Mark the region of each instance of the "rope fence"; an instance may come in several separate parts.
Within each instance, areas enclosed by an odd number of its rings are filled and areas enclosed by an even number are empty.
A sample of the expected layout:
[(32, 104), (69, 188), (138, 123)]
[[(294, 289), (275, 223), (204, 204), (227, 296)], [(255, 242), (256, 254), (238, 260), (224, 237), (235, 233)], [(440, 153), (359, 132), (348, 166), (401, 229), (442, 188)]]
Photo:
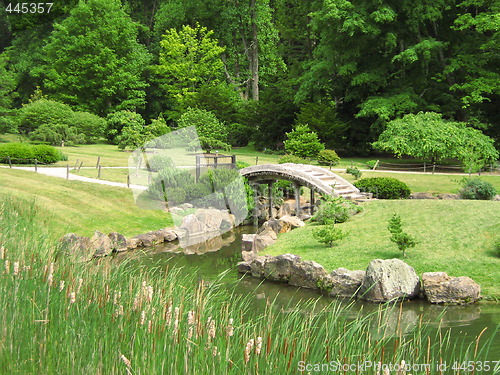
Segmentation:
[(433, 173), (437, 172), (442, 173), (448, 172), (459, 173), (478, 173), (478, 175), (485, 172), (488, 173), (496, 173), (500, 172), (500, 164), (498, 163), (490, 165), (474, 171), (470, 170), (468, 171), (461, 165), (436, 164), (434, 163), (391, 163), (378, 161), (372, 169), (375, 170), (400, 171), (417, 172)]

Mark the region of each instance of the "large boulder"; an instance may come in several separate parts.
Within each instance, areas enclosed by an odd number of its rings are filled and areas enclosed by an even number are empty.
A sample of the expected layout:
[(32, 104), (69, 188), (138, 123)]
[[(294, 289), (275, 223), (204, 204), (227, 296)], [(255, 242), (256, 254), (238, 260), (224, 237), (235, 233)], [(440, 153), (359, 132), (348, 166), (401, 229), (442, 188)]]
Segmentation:
[(299, 256), (292, 254), (284, 254), (274, 257), (268, 258), (263, 267), (264, 273), (264, 277), (271, 280), (288, 282), (293, 273), (295, 269), (295, 264), (300, 262), (301, 258)]
[(180, 226), (179, 227), (180, 230), (186, 232), (186, 235), (199, 235), (204, 233), (205, 229), (205, 228), (204, 224), (200, 221), (196, 215), (192, 214), (191, 214), (184, 217)]
[(131, 238), (128, 238), (126, 241), (127, 246), (127, 250), (133, 250), (141, 246), (142, 243), (140, 239), (135, 237)]
[(203, 227), (203, 231), (209, 231), (207, 232), (215, 231), (219, 231), (221, 228), (223, 220), (227, 218), (228, 215), (225, 211), (225, 216), (222, 211), (215, 209), (202, 209), (204, 210), (199, 210), (194, 214)]
[(444, 272), (427, 272), (422, 275), (422, 285), (424, 294), (429, 302), (435, 304), (443, 303), (452, 304), (464, 304), (473, 303), (479, 300), (480, 296), (480, 286), (469, 277), (450, 277)]
[(150, 232), (151, 233), (141, 234), (140, 235), (133, 237), (138, 240), (138, 242), (137, 246), (140, 247), (151, 247), (158, 243), (158, 239), (157, 235)]
[(339, 268), (334, 270), (330, 273), (326, 279), (325, 286), (329, 291), (329, 295), (333, 297), (348, 298), (354, 297), (357, 293), (362, 283), (366, 273), (365, 271), (359, 270), (351, 271), (345, 268)]
[(252, 275), (252, 276), (261, 278), (264, 277), (264, 268), (267, 261), (270, 257), (268, 256), (258, 256), (250, 261), (250, 271)]
[(399, 259), (391, 259), (387, 260), (375, 259), (370, 262), (358, 294), (359, 297), (370, 302), (386, 302), (397, 299), (413, 298), (419, 295), (420, 288), (420, 283), (419, 278), (416, 274), (414, 269)]
[(111, 242), (111, 246), (113, 251), (118, 252), (126, 251), (127, 249), (127, 241), (124, 235), (121, 234), (116, 232), (113, 232), (108, 234), (108, 236)]
[(256, 252), (258, 252), (277, 241), (277, 234), (269, 227), (267, 227), (259, 234), (255, 237), (254, 244), (254, 248)]
[(275, 219), (270, 219), (263, 223), (261, 227), (258, 229), (257, 234), (259, 234), (265, 231), (269, 228), (275, 232), (276, 234), (281, 233), (282, 233), (282, 227), (281, 222)]
[(291, 275), (288, 281), (290, 285), (313, 289), (318, 289), (324, 285), (324, 282), (327, 276), (326, 270), (319, 264), (313, 261), (295, 261), (292, 265)]
[(295, 216), (284, 215), (286, 216), (282, 216), (279, 220), (280, 222), (285, 223), (291, 226), (292, 229), (301, 227), (305, 226), (305, 224), (299, 217)]
[(61, 249), (69, 256), (72, 261), (79, 262), (84, 262), (88, 261), (92, 259), (94, 255), (94, 250), (90, 248), (90, 239), (87, 237), (79, 236), (74, 233), (68, 233), (60, 240), (61, 244)]
[(100, 232), (96, 230), (94, 234), (90, 240), (89, 246), (92, 251), (94, 251), (94, 257), (103, 257), (108, 255), (112, 253), (113, 249), (113, 244), (109, 236)]

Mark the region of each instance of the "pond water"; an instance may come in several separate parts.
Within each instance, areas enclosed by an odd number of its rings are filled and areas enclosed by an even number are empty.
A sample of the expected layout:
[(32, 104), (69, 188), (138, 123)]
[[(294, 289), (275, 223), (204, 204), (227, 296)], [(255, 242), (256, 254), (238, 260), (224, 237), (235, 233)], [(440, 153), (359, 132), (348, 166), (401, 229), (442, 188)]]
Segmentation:
[[(277, 307), (285, 313), (291, 309), (300, 309), (301, 302), (315, 300), (318, 311), (331, 303), (333, 299), (310, 290), (262, 280), (248, 276), (243, 278), (237, 271), (236, 265), (241, 259), (241, 235), (245, 233), (255, 233), (255, 226), (242, 226), (197, 246), (186, 249), (179, 249), (177, 245), (169, 243), (158, 245), (153, 249), (135, 253), (135, 261), (141, 264), (164, 265), (181, 268), (184, 273), (197, 274), (198, 278), (208, 281), (217, 279), (221, 273), (227, 271), (222, 280), (232, 286), (236, 283), (236, 293), (253, 295), (252, 311), (264, 311), (269, 301), (275, 301)], [(439, 326), (447, 330), (451, 329), (451, 338), (476, 337), (487, 327), (482, 337), (484, 339), (488, 338), (500, 324), (500, 304), (484, 303), (461, 306), (450, 306), (432, 305), (422, 301), (409, 301), (404, 303), (401, 312), (398, 307), (388, 314), (386, 325), (395, 329), (399, 325), (406, 332), (418, 326), (422, 320), (435, 333)], [(354, 319), (359, 313), (366, 314), (379, 310), (379, 305), (359, 302), (339, 301), (348, 306), (347, 313)], [(490, 347), (489, 360), (500, 361), (500, 338)], [(131, 257), (130, 252), (117, 255), (118, 259)]]

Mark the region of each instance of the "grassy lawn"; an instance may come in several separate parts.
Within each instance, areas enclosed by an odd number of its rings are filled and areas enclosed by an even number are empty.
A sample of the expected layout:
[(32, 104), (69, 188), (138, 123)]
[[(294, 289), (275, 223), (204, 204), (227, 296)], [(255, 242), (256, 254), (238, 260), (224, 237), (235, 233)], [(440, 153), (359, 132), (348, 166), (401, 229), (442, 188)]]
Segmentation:
[(404, 260), (416, 269), (417, 274), (433, 271), (445, 271), (451, 276), (470, 276), (482, 286), (482, 295), (500, 300), (500, 291), (497, 284), (500, 279), (500, 258), (493, 255), (493, 243), (500, 233), (500, 202), (483, 201), (445, 200), (434, 201), (424, 200), (381, 200), (364, 203), (364, 212), (352, 218), (347, 222), (337, 226), (342, 229), (350, 231), (350, 235), (336, 246), (329, 248), (313, 239), (312, 232), (316, 225), (311, 224), (299, 229), (280, 235), (277, 243), (266, 249), (263, 253), (274, 255), (289, 253), (300, 255), (304, 260), (314, 260), (321, 264), (328, 270), (343, 267), (350, 269), (365, 269), (370, 261), (377, 258), (387, 259), (401, 256), (400, 250), (389, 240), (390, 236), (386, 224), (393, 213), (399, 213), (402, 217), (404, 230), (416, 237), (420, 243), (414, 248), (408, 250), (408, 257)]
[[(360, 178), (379, 177), (390, 177), (395, 178), (404, 182), (407, 184), (412, 192), (425, 192), (438, 194), (441, 193), (458, 193), (458, 191), (461, 187), (459, 181), (468, 175), (460, 175), (422, 174), (402, 173), (380, 172), (363, 172), (362, 177)], [(480, 178), (491, 183), (500, 194), (500, 176), (487, 173), (480, 176)], [(339, 171), (334, 171), (334, 172), (352, 183), (356, 181), (352, 175)], [(477, 177), (476, 173), (473, 177)]]
[(116, 231), (127, 236), (131, 236), (173, 225), (170, 216), (165, 212), (141, 209), (135, 203), (132, 193), (129, 189), (113, 187), (77, 181), (70, 181), (19, 170), (2, 169), (0, 171), (0, 200), (13, 196), (21, 198), (27, 202), (35, 201), (48, 219), (47, 223), (49, 231), (57, 238), (69, 232), (74, 232), (80, 235), (92, 235), (95, 229), (105, 233)]

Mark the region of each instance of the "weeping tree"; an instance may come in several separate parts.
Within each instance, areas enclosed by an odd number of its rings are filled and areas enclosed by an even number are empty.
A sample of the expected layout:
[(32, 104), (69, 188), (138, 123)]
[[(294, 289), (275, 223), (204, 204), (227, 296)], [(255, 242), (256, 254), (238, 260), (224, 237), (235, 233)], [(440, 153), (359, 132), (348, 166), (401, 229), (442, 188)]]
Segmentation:
[(405, 155), (428, 160), (434, 162), (449, 158), (456, 158), (462, 162), (466, 170), (478, 170), (498, 159), (499, 155), (493, 144), (493, 140), (475, 128), (467, 127), (465, 123), (449, 121), (442, 118), (441, 114), (430, 112), (421, 112), (417, 114), (409, 114), (401, 118), (389, 122), (386, 128), (372, 145), (377, 150), (393, 152), (398, 157)]

